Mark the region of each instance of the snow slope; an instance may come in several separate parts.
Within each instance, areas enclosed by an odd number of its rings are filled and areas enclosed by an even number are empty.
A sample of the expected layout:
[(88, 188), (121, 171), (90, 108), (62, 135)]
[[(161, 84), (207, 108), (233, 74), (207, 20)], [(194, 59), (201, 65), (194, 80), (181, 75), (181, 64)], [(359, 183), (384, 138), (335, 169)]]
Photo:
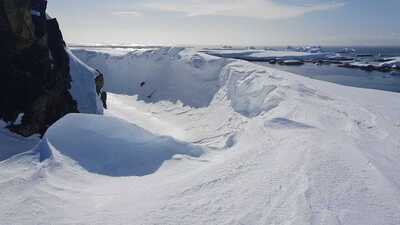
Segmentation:
[[(72, 224), (231, 224), (318, 225), (395, 225), (400, 224), (400, 130), (400, 94), (341, 86), (315, 80), (241, 61), (222, 59), (195, 52), (190, 49), (165, 48), (152, 50), (137, 50), (126, 54), (80, 50), (73, 51), (76, 55), (91, 66), (103, 69), (107, 80), (113, 80), (106, 89), (117, 93), (109, 95), (109, 107), (104, 116), (71, 115), (55, 125), (36, 149), (16, 156), (0, 163), (0, 212), (1, 224)], [(148, 157), (143, 166), (154, 163), (162, 152), (167, 155), (157, 162), (157, 167), (137, 176), (118, 177), (122, 174), (106, 174), (115, 170), (109, 167), (118, 166), (122, 169), (138, 166), (114, 161), (114, 157), (129, 158), (134, 162), (138, 150), (135, 146), (142, 141), (145, 146), (151, 145), (143, 156)], [(171, 150), (161, 151), (161, 147)], [(87, 167), (85, 160), (91, 161)]]

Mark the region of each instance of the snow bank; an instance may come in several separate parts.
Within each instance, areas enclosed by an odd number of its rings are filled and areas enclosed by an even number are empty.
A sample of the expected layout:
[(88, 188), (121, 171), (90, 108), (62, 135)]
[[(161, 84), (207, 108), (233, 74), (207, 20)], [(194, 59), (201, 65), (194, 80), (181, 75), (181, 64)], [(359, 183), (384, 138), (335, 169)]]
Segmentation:
[[(94, 66), (104, 72), (107, 82), (105, 88), (108, 91), (121, 94), (138, 95), (140, 99), (149, 102), (153, 102), (163, 100), (176, 101), (180, 101), (187, 105), (196, 107), (205, 106), (210, 102), (213, 95), (219, 88), (214, 85), (216, 80), (218, 80), (218, 73), (220, 63), (204, 60), (201, 54), (193, 55), (190, 61), (184, 61), (179, 54), (183, 49), (181, 48), (164, 48), (155, 50), (137, 50), (129, 53), (123, 56), (117, 56), (106, 53), (99, 53), (91, 51), (81, 50), (74, 50), (75, 54), (84, 61), (90, 65)], [(205, 64), (213, 64), (216, 66), (210, 66)], [(221, 61), (221, 59), (215, 59), (215, 61)], [(207, 73), (207, 76), (202, 76)]]
[(103, 72), (106, 80), (105, 89), (107, 91), (119, 94), (138, 95), (140, 100), (148, 102), (155, 102), (165, 100), (175, 102), (179, 101), (186, 105), (194, 107), (205, 107), (210, 103), (214, 95), (219, 89), (218, 82), (219, 76), (219, 72), (224, 64), (225, 60), (200, 53), (195, 53), (191, 50), (180, 48), (162, 48), (154, 50), (138, 49), (123, 55), (115, 55), (104, 52), (98, 52), (87, 50), (73, 50), (74, 53), (82, 60), (89, 65), (99, 69)]
[(96, 92), (96, 88), (95, 79), (97, 76), (97, 72), (79, 60), (71, 51), (67, 49), (70, 59), (70, 72), (72, 80), (71, 85), (71, 89), (70, 91), (73, 98), (77, 103), (79, 112), (83, 113), (102, 114), (103, 112), (103, 106), (99, 97)]
[(111, 55), (107, 53), (84, 50), (74, 50), (74, 53), (86, 63), (104, 71), (107, 80), (106, 87), (107, 91), (119, 94), (138, 95), (138, 99), (147, 102), (167, 101), (172, 102), (181, 102), (185, 105), (196, 108), (209, 106), (220, 90), (226, 91), (228, 97), (234, 110), (250, 117), (256, 116), (265, 111), (269, 111), (279, 105), (282, 100), (277, 84), (281, 79), (270, 79), (264, 68), (250, 63), (228, 60), (195, 52), (189, 49), (175, 48), (163, 48), (154, 50), (137, 50), (122, 56)]
[[(116, 118), (85, 114), (69, 114), (49, 128), (43, 139), (36, 149), (40, 154), (41, 162), (52, 156), (55, 151), (62, 156), (66, 156), (77, 162), (80, 166), (91, 172), (111, 176), (144, 176), (155, 172), (167, 160), (178, 154), (187, 155), (194, 157), (198, 157), (203, 153), (202, 149), (189, 144), (176, 141), (169, 137), (163, 136), (156, 136), (139, 127)], [(58, 160), (63, 160), (59, 156)]]

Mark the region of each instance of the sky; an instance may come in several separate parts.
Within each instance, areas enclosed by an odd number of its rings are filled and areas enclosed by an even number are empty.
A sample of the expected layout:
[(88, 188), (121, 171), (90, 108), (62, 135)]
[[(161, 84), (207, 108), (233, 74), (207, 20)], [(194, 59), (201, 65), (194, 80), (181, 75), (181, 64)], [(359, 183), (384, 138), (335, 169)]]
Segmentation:
[(122, 44), (161, 45), (221, 45), (264, 46), (306, 45), (373, 46), (400, 46), (400, 0), (83, 0), (48, 0), (48, 13), (58, 19), (66, 41), (73, 44)]

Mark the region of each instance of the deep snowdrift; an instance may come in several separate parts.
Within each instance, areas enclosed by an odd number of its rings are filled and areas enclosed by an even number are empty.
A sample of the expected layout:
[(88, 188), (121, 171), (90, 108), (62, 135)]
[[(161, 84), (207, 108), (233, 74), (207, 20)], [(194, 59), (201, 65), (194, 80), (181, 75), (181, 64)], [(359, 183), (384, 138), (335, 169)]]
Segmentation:
[[(109, 91), (118, 93), (109, 95), (109, 107), (104, 118), (82, 115), (81, 119), (73, 115), (50, 129), (47, 140), (43, 141), (40, 149), (55, 153), (55, 158), (41, 162), (38, 154), (28, 152), (0, 163), (0, 217), (4, 225), (19, 224), (206, 224), (343, 225), (398, 225), (400, 221), (400, 118), (400, 94), (347, 87), (314, 80), (241, 61), (222, 59), (195, 52), (189, 49), (165, 48), (113, 54), (113, 50), (102, 51), (74, 50), (76, 55), (91, 66), (100, 68), (105, 73)], [(139, 142), (151, 139), (143, 144), (151, 147), (143, 156), (147, 159), (162, 155), (159, 160), (146, 176), (117, 177), (100, 175), (114, 170), (103, 166), (108, 160), (118, 165), (122, 157), (136, 157), (137, 151), (130, 152), (124, 145), (135, 146)], [(165, 140), (159, 136), (170, 136), (179, 141)], [(165, 156), (160, 146), (170, 149)], [(85, 145), (97, 147), (81, 149)], [(91, 161), (103, 156), (107, 159)], [(136, 125), (148, 130), (151, 134)]]
[(130, 52), (124, 55), (118, 53), (114, 55), (106, 51), (104, 53), (82, 50), (73, 50), (73, 52), (82, 60), (89, 65), (99, 69), (104, 73), (106, 82), (105, 87), (106, 91), (121, 94), (138, 95), (140, 100), (148, 102), (156, 102), (162, 100), (166, 100), (175, 102), (179, 100), (185, 104), (194, 107), (206, 107), (211, 101), (214, 95), (219, 89), (218, 83), (219, 73), (226, 60), (190, 51), (185, 51), (181, 48), (161, 48), (163, 49), (150, 50), (142, 49)]
[(148, 102), (169, 101), (174, 102), (178, 101), (191, 107), (208, 107), (219, 90), (223, 89), (227, 98), (231, 100), (232, 106), (236, 111), (248, 116), (257, 116), (262, 112), (268, 111), (279, 105), (283, 98), (282, 92), (278, 90), (277, 83), (282, 83), (282, 79), (269, 76), (265, 70), (256, 70), (253, 64), (244, 64), (238, 61), (228, 60), (194, 52), (190, 49), (172, 48), (165, 48), (153, 50), (139, 50), (123, 55), (114, 55), (107, 53), (101, 53), (84, 50), (75, 50), (74, 53), (89, 65), (99, 68), (105, 72), (107, 83), (105, 87), (107, 91), (119, 94), (138, 95), (138, 99)]
[(116, 118), (85, 114), (69, 114), (55, 124), (48, 130), (40, 144), (34, 151), (39, 152), (41, 161), (51, 159), (54, 151), (75, 161), (82, 167), (91, 172), (112, 176), (141, 176), (150, 174), (154, 172), (161, 166), (164, 161), (169, 159), (178, 154), (198, 157), (204, 152), (201, 148), (175, 141), (169, 137), (155, 136), (141, 128)]

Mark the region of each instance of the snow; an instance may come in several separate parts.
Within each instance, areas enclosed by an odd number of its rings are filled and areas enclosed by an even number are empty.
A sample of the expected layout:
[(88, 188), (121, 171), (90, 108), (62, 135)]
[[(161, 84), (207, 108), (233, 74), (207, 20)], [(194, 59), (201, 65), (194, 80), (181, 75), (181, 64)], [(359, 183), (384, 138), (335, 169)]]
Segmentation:
[(400, 68), (400, 57), (393, 57), (395, 58), (390, 58), (390, 61), (386, 62), (380, 64), (381, 67), (391, 67)]
[[(163, 48), (155, 50), (148, 50), (138, 49), (124, 56), (112, 55), (103, 52), (99, 53), (88, 50), (75, 50), (74, 53), (80, 58), (88, 64), (102, 71), (107, 81), (105, 85), (105, 90), (109, 92), (121, 94), (138, 95), (140, 100), (151, 102), (155, 102), (161, 100), (180, 101), (186, 105), (197, 107), (203, 107), (208, 105), (219, 88), (218, 84), (219, 72), (224, 63), (224, 59), (210, 56), (199, 53), (195, 53), (191, 50), (187, 49), (181, 54), (187, 54), (185, 59), (183, 60), (181, 55), (177, 54), (184, 48)], [(143, 86), (141, 82), (145, 82)]]
[(99, 114), (103, 114), (103, 106), (100, 97), (97, 95), (96, 90), (95, 78), (98, 76), (97, 72), (92, 68), (83, 63), (68, 49), (66, 49), (69, 55), (70, 59), (70, 72), (72, 81), (71, 84), (71, 88), (70, 92), (73, 98), (77, 103), (79, 112), (84, 113)]
[(23, 152), (34, 147), (35, 146), (39, 139), (38, 135), (33, 136), (29, 138), (23, 138), (5, 129), (6, 123), (0, 120), (0, 161), (4, 160), (12, 156)]
[(70, 158), (75, 161), (82, 167), (88, 171), (95, 173), (111, 176), (144, 176), (155, 172), (162, 164), (166, 160), (170, 159), (176, 154), (198, 157), (203, 153), (203, 149), (188, 144), (176, 141), (169, 137), (163, 136), (155, 136), (141, 128), (116, 118), (85, 114), (69, 114), (55, 124), (48, 130), (39, 146), (35, 151), (43, 153), (48, 157), (41, 155), (40, 159), (47, 158), (52, 155), (48, 153), (50, 149)]
[(362, 68), (363, 67), (367, 67), (373, 65), (366, 62), (351, 62), (353, 63), (349, 63), (349, 65)]
[(382, 63), (374, 62), (365, 62), (355, 61), (347, 64), (347, 65), (355, 68), (359, 68), (364, 69), (366, 68), (378, 70), (383, 70), (389, 68), (393, 69), (394, 70), (398, 68), (400, 68), (400, 57), (393, 57), (395, 58), (390, 58), (384, 59), (388, 61)]
[[(2, 225), (47, 224), (55, 225), (76, 224), (227, 224), (366, 225), (396, 225), (400, 224), (400, 125), (400, 94), (388, 92), (348, 87), (315, 80), (238, 60), (223, 59), (196, 52), (192, 49), (172, 48), (162, 48), (149, 50), (134, 50), (123, 55), (91, 50), (73, 50), (75, 54), (88, 65), (104, 70), (107, 82), (109, 107), (104, 116), (92, 115), (69, 115), (50, 128), (46, 136), (34, 150), (24, 145), (26, 152), (0, 162), (0, 216)], [(11, 143), (8, 134), (0, 137), (1, 146), (22, 150), (20, 145)], [(139, 143), (147, 150), (141, 154), (137, 147)], [(136, 157), (144, 157), (143, 164), (139, 164)], [(120, 169), (130, 171), (119, 174)]]

